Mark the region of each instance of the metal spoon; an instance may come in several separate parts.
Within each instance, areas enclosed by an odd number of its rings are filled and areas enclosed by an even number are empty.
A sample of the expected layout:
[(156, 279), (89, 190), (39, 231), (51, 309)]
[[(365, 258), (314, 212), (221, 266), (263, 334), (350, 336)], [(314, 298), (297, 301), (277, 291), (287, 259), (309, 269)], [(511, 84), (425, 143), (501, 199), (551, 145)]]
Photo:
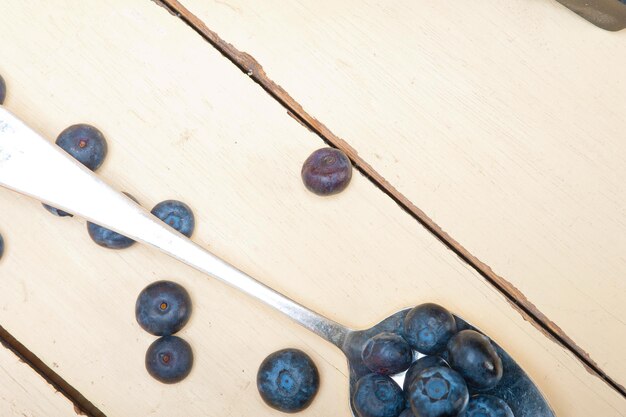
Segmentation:
[[(309, 330), (341, 349), (347, 358), (350, 371), (350, 392), (352, 393), (358, 379), (369, 372), (362, 362), (360, 354), (365, 341), (370, 337), (382, 331), (390, 331), (401, 334), (403, 318), (409, 309), (403, 310), (389, 317), (370, 329), (357, 331), (337, 323), (303, 306), (270, 288), (212, 254), (162, 222), (123, 194), (113, 189), (54, 144), (47, 141), (0, 105), (0, 185), (26, 195), (142, 242), (153, 246), (187, 264), (244, 292), (275, 308)], [(508, 354), (494, 343), (503, 361), (504, 377), (490, 393), (504, 399), (512, 409), (516, 417), (555, 417), (553, 412), (536, 386)], [(457, 316), (459, 328), (473, 328)], [(403, 378), (401, 374), (396, 379), (401, 385)], [(357, 415), (351, 403), (353, 415)]]

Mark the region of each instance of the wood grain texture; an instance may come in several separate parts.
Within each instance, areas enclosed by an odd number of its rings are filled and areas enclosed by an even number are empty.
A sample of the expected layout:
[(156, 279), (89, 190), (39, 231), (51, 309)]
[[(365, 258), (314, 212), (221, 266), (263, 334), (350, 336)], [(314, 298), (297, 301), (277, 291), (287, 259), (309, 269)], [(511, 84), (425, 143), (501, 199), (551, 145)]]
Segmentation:
[(626, 342), (626, 280), (626, 239), (625, 136), (626, 87), (621, 73), (626, 63), (626, 32), (608, 33), (589, 24), (555, 2), (514, 1), (498, 4), (481, 0), (463, 8), (455, 2), (332, 2), (270, 1), (261, 3), (247, 0), (209, 1), (187, 0), (180, 2), (227, 42), (257, 59), (256, 71), (279, 85), (314, 118), (311, 123), (326, 137), (348, 151), (365, 170), (426, 223), (468, 254), (480, 268), (582, 355), (588, 358), (618, 384), (626, 384), (626, 365), (621, 348)]
[(42, 417), (52, 416), (65, 417), (77, 417), (73, 404), (66, 398), (58, 392), (30, 367), (19, 359), (14, 353), (0, 345), (0, 415), (5, 416)]
[[(193, 239), (259, 279), (322, 313), (355, 328), (366, 327), (401, 308), (426, 301), (441, 303), (487, 332), (517, 359), (548, 397), (559, 416), (624, 416), (624, 398), (585, 370), (572, 354), (540, 333), (495, 290), (361, 175), (355, 175), (348, 190), (334, 197), (322, 199), (305, 191), (299, 176), (302, 161), (323, 142), (292, 119), (276, 102), (178, 19), (150, 2), (118, 0), (108, 2), (69, 0), (47, 3), (10, 0), (0, 19), (0, 48), (4, 56), (0, 69), (8, 84), (7, 107), (51, 139), (71, 123), (88, 122), (100, 128), (109, 140), (109, 156), (99, 172), (106, 181), (136, 196), (147, 208), (166, 198), (180, 198), (196, 210), (198, 229)], [(118, 252), (99, 248), (89, 240), (82, 220), (51, 217), (37, 202), (0, 189), (1, 227), (8, 248), (0, 268), (4, 296), (0, 301), (0, 322), (48, 364), (56, 363), (58, 372), (108, 416), (225, 416), (276, 415), (261, 402), (255, 387), (256, 369), (265, 356), (278, 348), (297, 347), (309, 352), (319, 367), (322, 381), (319, 395), (303, 416), (349, 416), (346, 362), (338, 350), (257, 302), (142, 245)], [(148, 377), (143, 364), (145, 350), (154, 339), (139, 328), (133, 316), (135, 297), (147, 283), (164, 278), (180, 282), (193, 294), (194, 314), (180, 335), (191, 343), (197, 360), (190, 377), (178, 385), (164, 386)]]

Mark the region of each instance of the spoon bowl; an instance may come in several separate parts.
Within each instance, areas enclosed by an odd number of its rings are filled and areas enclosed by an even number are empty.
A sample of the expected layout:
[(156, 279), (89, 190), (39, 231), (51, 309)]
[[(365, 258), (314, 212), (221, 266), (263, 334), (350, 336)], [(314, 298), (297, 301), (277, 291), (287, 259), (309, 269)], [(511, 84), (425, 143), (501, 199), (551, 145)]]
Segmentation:
[[(125, 195), (115, 190), (55, 145), (47, 141), (6, 109), (0, 105), (0, 185), (31, 197), (133, 239), (147, 244), (269, 305), (342, 350), (347, 357), (350, 374), (349, 380), (351, 397), (358, 378), (370, 373), (361, 360), (361, 351), (366, 341), (376, 334), (385, 331), (402, 335), (403, 321), (408, 309), (395, 313), (370, 329), (362, 330), (352, 330), (317, 313), (272, 289), (214, 255), (164, 223)], [(497, 386), (487, 392), (507, 401), (517, 417), (554, 417), (554, 414), (537, 388), (523, 371), (507, 353), (494, 343), (503, 362), (504, 376)], [(458, 329), (475, 329), (470, 325), (456, 316)], [(396, 380), (402, 384), (403, 375), (397, 375)], [(358, 416), (351, 403), (353, 415)]]
[[(539, 390), (529, 377), (513, 359), (509, 354), (490, 338), (492, 344), (502, 360), (503, 368), (503, 376), (499, 383), (492, 389), (480, 392), (469, 389), (470, 396), (477, 394), (483, 394), (492, 395), (505, 401), (511, 409), (515, 417), (555, 417), (554, 413)], [(406, 308), (388, 317), (369, 329), (354, 331), (349, 331), (341, 348), (348, 360), (350, 392), (350, 405), (354, 417), (359, 417), (354, 407), (352, 399), (357, 381), (371, 372), (365, 365), (361, 358), (361, 352), (368, 339), (382, 332), (390, 332), (402, 336), (404, 319), (410, 309)], [(458, 331), (465, 330), (473, 330), (483, 333), (459, 317), (455, 315)], [(402, 388), (405, 372), (391, 376)], [(418, 359), (424, 355), (414, 351), (414, 360)]]

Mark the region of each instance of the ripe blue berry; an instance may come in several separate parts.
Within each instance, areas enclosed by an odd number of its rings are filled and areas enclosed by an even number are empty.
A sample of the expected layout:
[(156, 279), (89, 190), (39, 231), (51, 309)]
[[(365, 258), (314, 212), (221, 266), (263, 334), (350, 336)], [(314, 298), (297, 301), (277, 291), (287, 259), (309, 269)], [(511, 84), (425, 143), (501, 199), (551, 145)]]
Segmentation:
[(56, 140), (56, 144), (89, 169), (94, 171), (102, 165), (107, 153), (107, 143), (102, 133), (95, 127), (85, 124), (77, 124), (69, 127), (62, 131)]
[(1, 259), (4, 253), (4, 240), (1, 234), (0, 235), (0, 259)]
[(418, 306), (409, 311), (404, 321), (404, 337), (408, 341), (412, 348), (424, 354), (431, 355), (437, 355), (445, 349), (450, 337), (456, 333), (456, 323), (453, 315), (446, 309), (436, 304), (431, 303), (427, 303)]
[(493, 396), (485, 395), (478, 395), (470, 398), (467, 408), (464, 413), (458, 415), (460, 417), (514, 417), (514, 414), (506, 402)]
[(190, 238), (193, 233), (195, 225), (195, 220), (194, 215), (190, 207), (184, 203), (176, 200), (167, 200), (157, 204), (152, 210), (151, 213), (184, 235)]
[(373, 372), (384, 375), (391, 375), (405, 371), (411, 365), (413, 354), (409, 344), (400, 336), (394, 333), (388, 332), (384, 332), (376, 335), (368, 340), (364, 345), (361, 356), (365, 365)]
[(148, 372), (152, 377), (163, 383), (170, 384), (178, 382), (188, 376), (193, 365), (193, 353), (189, 344), (181, 338), (174, 336), (165, 336), (159, 338), (150, 345), (146, 353), (145, 361), (145, 365)]
[(449, 363), (451, 367), (461, 374), (469, 386), (478, 390), (486, 390), (494, 387), (500, 380), (503, 374), (502, 361), (488, 338), (480, 333), (473, 330), (463, 330), (450, 339), (447, 350)]
[(352, 169), (350, 161), (346, 155), (341, 150), (333, 148), (323, 148), (313, 152), (304, 163), (302, 168), (301, 175), (304, 184), (309, 191), (321, 196), (326, 196), (336, 194), (344, 190), (350, 182), (352, 174)]
[(137, 321), (144, 330), (154, 335), (161, 336), (174, 334), (180, 330), (188, 321), (190, 317), (192, 309), (191, 299), (187, 291), (180, 285), (174, 282), (162, 280), (150, 284), (141, 291), (136, 301), (135, 312)]
[(1, 75), (0, 78), (0, 105), (3, 104), (4, 100), (6, 96), (6, 85), (4, 80)]
[(404, 382), (403, 386), (403, 390), (407, 392), (411, 382), (413, 381), (418, 373), (424, 369), (431, 367), (440, 366), (446, 367), (447, 363), (441, 358), (436, 356), (425, 356), (412, 363), (406, 373)]
[[(100, 246), (111, 249), (122, 249), (127, 248), (133, 245), (135, 241), (116, 232), (93, 223), (87, 221), (87, 226), (88, 232), (93, 241)], [(131, 195), (125, 192), (123, 193), (137, 203), (139, 202)]]
[(284, 349), (273, 353), (266, 358), (260, 366), (257, 375), (257, 387), (262, 398), (267, 405), (280, 411), (291, 413), (303, 410), (308, 407), (313, 400), (319, 388), (319, 374), (316, 366), (307, 354), (297, 349)]
[(368, 374), (359, 379), (355, 387), (353, 398), (353, 405), (359, 417), (397, 417), (405, 407), (405, 400), (401, 389), (396, 382), (388, 376), (376, 374)]
[(469, 397), (467, 386), (460, 374), (449, 368), (445, 367), (430, 367), (419, 372), (414, 380), (410, 385), (407, 395), (412, 410), (415, 415), (421, 417), (455, 417), (465, 409), (467, 405)]
[(73, 217), (73, 215), (64, 211), (48, 205), (44, 203), (42, 203), (43, 207), (51, 213), (57, 216), (62, 217), (67, 217), (65, 216)]

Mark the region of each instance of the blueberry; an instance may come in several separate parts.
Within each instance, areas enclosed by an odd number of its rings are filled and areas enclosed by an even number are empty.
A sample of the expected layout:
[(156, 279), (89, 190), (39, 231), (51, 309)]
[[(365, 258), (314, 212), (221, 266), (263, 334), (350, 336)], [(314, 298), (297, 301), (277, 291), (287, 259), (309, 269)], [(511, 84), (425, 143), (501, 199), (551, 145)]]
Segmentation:
[(297, 349), (283, 349), (269, 355), (260, 365), (257, 375), (257, 387), (262, 398), (267, 405), (282, 412), (293, 413), (307, 408), (313, 400), (319, 388), (319, 374), (316, 366), (307, 354)]
[(429, 367), (419, 372), (409, 387), (407, 395), (412, 410), (415, 415), (421, 417), (455, 417), (464, 410), (467, 405), (469, 397), (467, 386), (461, 375), (452, 369), (445, 367)]
[(190, 317), (192, 309), (191, 299), (187, 291), (180, 285), (174, 282), (162, 280), (150, 284), (141, 291), (136, 301), (135, 311), (136, 319), (140, 326), (146, 331), (154, 335), (161, 336), (174, 334), (180, 330), (188, 321)]
[(42, 203), (43, 207), (51, 213), (57, 216), (62, 217), (67, 217), (65, 216), (73, 217), (73, 215), (62, 210), (55, 208), (44, 203)]
[(408, 343), (400, 336), (394, 333), (388, 332), (384, 332), (376, 335), (368, 340), (364, 345), (361, 356), (365, 365), (373, 372), (384, 375), (391, 375), (405, 371), (411, 364), (413, 356), (412, 351)]
[[(103, 247), (111, 249), (122, 249), (127, 248), (133, 245), (135, 241), (116, 232), (93, 223), (87, 221), (87, 227), (89, 235), (95, 243)], [(123, 193), (136, 202), (138, 201), (131, 195), (127, 193)]]
[(6, 85), (4, 80), (1, 75), (0, 78), (0, 105), (3, 104), (4, 101), (6, 96)]
[(469, 386), (478, 390), (484, 390), (492, 388), (499, 382), (503, 374), (502, 361), (488, 338), (480, 333), (473, 330), (463, 330), (450, 339), (447, 350), (448, 355), (448, 359), (450, 366), (461, 374)]
[(163, 336), (152, 343), (147, 350), (145, 360), (145, 365), (148, 372), (152, 377), (163, 383), (170, 384), (179, 382), (189, 375), (193, 364), (193, 353), (189, 344), (184, 340), (175, 336)]
[(190, 207), (184, 203), (176, 200), (167, 200), (158, 204), (152, 209), (151, 213), (184, 235), (190, 238), (193, 233), (195, 225), (195, 220), (194, 215)]
[(350, 182), (352, 174), (352, 169), (350, 161), (346, 155), (341, 150), (333, 148), (323, 148), (315, 151), (310, 155), (304, 163), (302, 168), (301, 175), (303, 182), (307, 189), (315, 194), (322, 196), (326, 196), (336, 194), (344, 190)]
[(1, 234), (0, 235), (0, 259), (1, 259), (4, 253), (4, 240)]
[(94, 171), (101, 166), (107, 153), (107, 143), (102, 133), (94, 127), (86, 124), (77, 124), (69, 127), (62, 131), (56, 140), (56, 144), (89, 169)]
[(424, 369), (431, 367), (438, 366), (442, 366), (446, 368), (447, 364), (442, 358), (435, 356), (426, 356), (419, 359), (411, 364), (406, 374), (403, 386), (403, 389), (406, 393), (410, 384), (415, 378), (418, 373)]
[(403, 411), (402, 412), (398, 417), (415, 417), (415, 416), (410, 408), (408, 408)]
[(514, 417), (514, 414), (506, 402), (493, 396), (485, 395), (478, 395), (471, 398), (464, 413), (460, 414), (459, 417)]
[(456, 323), (453, 315), (446, 309), (436, 304), (431, 303), (427, 303), (417, 306), (409, 311), (404, 321), (404, 337), (408, 341), (412, 348), (424, 354), (431, 355), (436, 355), (445, 349), (449, 340), (456, 332)]
[(397, 383), (388, 376), (376, 374), (367, 374), (357, 381), (353, 397), (353, 405), (359, 417), (397, 417), (405, 407), (405, 403), (404, 396), (401, 389)]

